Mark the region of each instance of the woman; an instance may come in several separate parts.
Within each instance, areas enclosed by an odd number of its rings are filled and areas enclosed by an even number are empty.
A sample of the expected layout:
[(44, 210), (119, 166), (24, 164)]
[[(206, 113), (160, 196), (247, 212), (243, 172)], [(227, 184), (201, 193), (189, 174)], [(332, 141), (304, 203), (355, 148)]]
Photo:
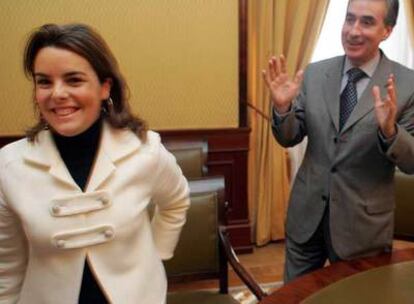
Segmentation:
[[(88, 26), (80, 24), (57, 25), (47, 24), (35, 31), (28, 40), (24, 56), (24, 71), (33, 80), (35, 105), (39, 115), (38, 123), (27, 132), (27, 137), (3, 148), (0, 152), (0, 303), (68, 304), (79, 303), (165, 303), (166, 291), (166, 276), (161, 260), (171, 258), (189, 206), (188, 185), (173, 157), (162, 145), (158, 134), (147, 130), (144, 122), (131, 114), (127, 101), (127, 88), (114, 57), (102, 38)], [(158, 207), (151, 221), (146, 210), (151, 201)]]

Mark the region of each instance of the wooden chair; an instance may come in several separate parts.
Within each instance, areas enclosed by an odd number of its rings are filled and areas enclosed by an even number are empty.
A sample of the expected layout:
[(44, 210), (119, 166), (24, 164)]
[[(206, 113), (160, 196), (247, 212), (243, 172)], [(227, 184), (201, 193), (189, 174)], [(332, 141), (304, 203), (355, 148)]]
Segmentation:
[(218, 279), (219, 292), (205, 291), (196, 291), (176, 292), (168, 293), (167, 304), (184, 304), (188, 303), (207, 304), (216, 304), (239, 303), (228, 294), (228, 262), (232, 266), (236, 273), (258, 299), (262, 299), (266, 294), (240, 263), (231, 246), (226, 229), (221, 223), (225, 213), (224, 186), (224, 177), (207, 177), (190, 181), (191, 201), (191, 206), (188, 212), (186, 225), (185, 225), (173, 259), (165, 263), (167, 273), (170, 284), (181, 282), (208, 279)]
[(168, 140), (164, 142), (164, 146), (174, 155), (176, 159), (178, 164), (181, 168), (185, 177), (189, 179), (199, 178), (206, 175), (207, 171), (206, 163), (207, 159), (208, 149), (208, 145), (207, 141), (201, 140), (183, 140)]
[(394, 234), (396, 238), (410, 241), (414, 241), (414, 223), (413, 219), (414, 211), (414, 175), (409, 175), (405, 174), (398, 170), (397, 170), (395, 174), (395, 197), (396, 201), (395, 214), (395, 227)]

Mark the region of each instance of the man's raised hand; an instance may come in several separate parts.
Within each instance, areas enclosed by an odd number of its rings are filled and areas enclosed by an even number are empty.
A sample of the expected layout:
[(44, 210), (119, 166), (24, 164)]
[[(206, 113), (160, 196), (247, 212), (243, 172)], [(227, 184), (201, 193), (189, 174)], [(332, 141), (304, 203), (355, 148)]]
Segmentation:
[(299, 91), (300, 86), (303, 79), (303, 71), (300, 69), (292, 80), (287, 73), (286, 68), (286, 61), (284, 56), (280, 55), (279, 57), (272, 56), (269, 61), (267, 70), (262, 71), (263, 78), (265, 82), (267, 87), (269, 88), (272, 101), (275, 108), (278, 113), (284, 113), (288, 111), (294, 98), (296, 97)]

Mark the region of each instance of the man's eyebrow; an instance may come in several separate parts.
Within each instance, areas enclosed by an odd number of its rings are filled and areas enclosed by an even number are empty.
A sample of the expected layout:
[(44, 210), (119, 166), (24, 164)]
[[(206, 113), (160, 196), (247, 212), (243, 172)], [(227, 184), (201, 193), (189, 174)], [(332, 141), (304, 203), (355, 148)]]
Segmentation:
[(362, 15), (361, 20), (371, 22), (375, 22), (376, 20), (373, 16), (367, 15), (364, 16), (363, 17)]

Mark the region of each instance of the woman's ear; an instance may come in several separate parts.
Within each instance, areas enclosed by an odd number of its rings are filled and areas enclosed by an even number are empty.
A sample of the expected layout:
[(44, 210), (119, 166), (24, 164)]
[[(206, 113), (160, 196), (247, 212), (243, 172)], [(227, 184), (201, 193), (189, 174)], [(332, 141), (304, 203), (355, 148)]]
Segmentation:
[(109, 98), (110, 96), (111, 89), (112, 85), (113, 82), (111, 78), (106, 78), (102, 84), (101, 85), (101, 100), (105, 100)]

